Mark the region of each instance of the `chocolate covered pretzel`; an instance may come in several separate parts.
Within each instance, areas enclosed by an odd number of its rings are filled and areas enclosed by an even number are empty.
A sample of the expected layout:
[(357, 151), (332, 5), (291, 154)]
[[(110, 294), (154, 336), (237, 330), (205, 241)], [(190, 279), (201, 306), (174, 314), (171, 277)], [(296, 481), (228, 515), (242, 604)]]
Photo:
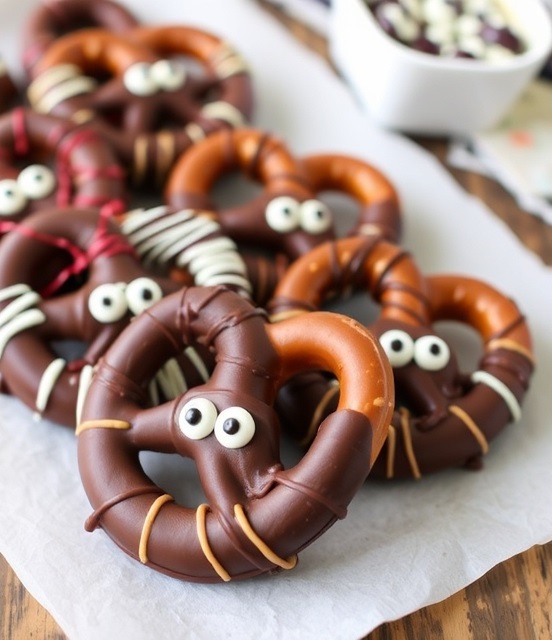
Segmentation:
[(126, 190), (123, 169), (117, 160), (110, 146), (98, 136), (96, 132), (86, 127), (79, 127), (62, 119), (37, 113), (28, 108), (18, 107), (0, 117), (0, 220), (20, 220), (31, 213), (54, 206), (61, 207), (108, 207), (114, 212), (124, 210), (126, 201)]
[[(318, 196), (323, 191), (339, 191), (353, 197), (358, 206), (358, 218), (350, 234), (376, 234), (395, 239), (401, 235), (401, 217), (398, 197), (391, 183), (378, 169), (359, 159), (342, 155), (319, 154), (297, 159), (281, 139), (260, 129), (243, 129), (222, 131), (197, 144), (182, 156), (171, 173), (165, 192), (167, 202), (176, 207), (205, 208), (216, 212), (224, 231), (241, 246), (250, 263), (250, 275), (257, 293), (253, 297), (261, 303), (268, 299), (285, 265), (263, 261), (257, 255), (260, 250), (283, 255), (287, 261), (294, 260), (314, 246), (336, 236), (334, 214)], [(213, 194), (215, 185), (223, 176), (239, 173), (259, 184), (263, 191), (248, 201), (232, 206), (216, 203)]]
[[(243, 59), (232, 47), (214, 35), (198, 29), (182, 26), (140, 27), (123, 36), (103, 30), (84, 30), (60, 39), (50, 47), (37, 67), (37, 76), (28, 89), (28, 96), (34, 108), (41, 112), (58, 114), (78, 122), (91, 120), (114, 145), (125, 162), (132, 167), (131, 176), (136, 185), (162, 184), (177, 157), (192, 144), (218, 129), (243, 125), (251, 115), (252, 103), (251, 79)], [(183, 57), (190, 57), (199, 63), (203, 74), (191, 70), (181, 62)]]
[[(88, 531), (100, 526), (124, 551), (144, 564), (169, 575), (191, 581), (216, 583), (295, 568), (298, 553), (346, 513), (348, 504), (362, 484), (386, 436), (392, 405), (392, 381), (388, 363), (377, 341), (357, 323), (337, 314), (317, 313), (270, 326), (263, 311), (225, 288), (189, 287), (162, 300), (143, 313), (121, 335), (100, 362), (86, 398), (78, 431), (78, 459), (82, 481), (94, 511), (85, 524)], [(338, 377), (341, 391), (337, 410), (323, 421), (307, 454), (294, 466), (284, 470), (279, 453), (279, 423), (273, 406), (277, 390), (292, 375), (311, 368), (328, 370)], [(171, 402), (147, 409), (147, 388), (153, 372), (190, 342), (195, 339), (215, 353), (216, 364), (210, 379)], [(138, 453), (143, 450), (175, 453), (194, 460), (207, 502), (195, 508), (179, 504), (143, 472)], [(335, 343), (326, 340), (328, 335), (335, 336)]]
[[(43, 417), (74, 428), (83, 398), (97, 361), (128, 322), (166, 294), (180, 288), (173, 281), (154, 276), (142, 266), (134, 250), (112, 219), (94, 209), (66, 209), (47, 210), (34, 214), (21, 223), (13, 223), (0, 244), (0, 371), (3, 390), (15, 395), (31, 408), (37, 418)], [(150, 400), (155, 402), (164, 397), (172, 397), (187, 387), (186, 375), (192, 373), (193, 384), (208, 376), (204, 371), (205, 365), (190, 352), (180, 357), (180, 364), (170, 361), (150, 386)], [(62, 347), (76, 342), (83, 346), (76, 354)], [(188, 368), (183, 363), (190, 360)]]
[[(373, 476), (391, 477), (416, 476), (450, 467), (465, 466), (477, 467), (489, 449), (489, 442), (510, 422), (520, 419), (522, 402), (529, 385), (534, 364), (529, 330), (524, 318), (515, 303), (491, 286), (476, 279), (462, 276), (422, 276), (411, 256), (395, 245), (376, 239), (349, 238), (318, 247), (292, 265), (281, 280), (270, 306), (274, 321), (319, 309), (328, 298), (344, 295), (352, 290), (366, 291), (381, 308), (377, 320), (367, 320), (368, 327), (379, 339), (393, 367), (396, 395), (396, 405), (389, 437), (383, 452), (373, 468)], [(294, 403), (301, 407), (293, 429), (306, 445), (314, 435), (315, 424), (302, 433), (297, 430), (306, 424), (306, 415), (319, 416), (332, 408), (338, 389), (333, 382), (320, 376), (297, 380), (287, 390), (288, 397), (281, 398), (281, 409), (292, 416)], [(473, 327), (483, 342), (483, 351), (475, 371), (469, 375), (461, 372), (452, 347), (436, 333), (434, 324), (442, 320), (454, 321)]]

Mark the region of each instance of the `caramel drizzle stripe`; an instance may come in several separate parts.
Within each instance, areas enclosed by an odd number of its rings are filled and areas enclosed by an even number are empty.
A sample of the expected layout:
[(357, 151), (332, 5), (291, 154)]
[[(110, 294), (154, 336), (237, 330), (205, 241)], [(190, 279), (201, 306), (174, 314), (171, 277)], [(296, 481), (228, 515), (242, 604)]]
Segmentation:
[(422, 477), (415, 454), (412, 442), (409, 419), (410, 415), (407, 409), (403, 407), (400, 410), (400, 421), (403, 437), (405, 451), (413, 477), (419, 479)]
[(294, 555), (287, 559), (283, 559), (270, 549), (270, 548), (258, 535), (254, 530), (248, 520), (241, 504), (234, 504), (234, 515), (243, 532), (250, 541), (265, 558), (277, 566), (287, 570), (292, 569), (297, 565), (297, 555)]
[(95, 420), (90, 420), (82, 422), (78, 425), (75, 431), (75, 435), (78, 436), (84, 431), (97, 428), (103, 428), (119, 430), (126, 430), (131, 428), (131, 424), (127, 421), (112, 419), (99, 419)]
[(395, 428), (393, 425), (389, 425), (389, 428), (387, 442), (387, 454), (386, 473), (386, 477), (391, 480), (394, 476), (394, 467), (396, 452), (396, 442), (397, 436)]
[(465, 425), (472, 434), (480, 446), (483, 454), (487, 454), (489, 450), (489, 444), (482, 431), (471, 417), (462, 409), (456, 405), (450, 405), (448, 408), (450, 413), (459, 418), (461, 422)]
[(134, 144), (133, 180), (135, 184), (140, 184), (143, 182), (147, 165), (147, 161), (148, 145), (146, 137), (142, 135), (136, 138)]
[(317, 405), (305, 436), (299, 441), (299, 446), (307, 446), (314, 438), (324, 411), (330, 402), (339, 391), (339, 384), (336, 382), (325, 392)]
[(163, 492), (159, 487), (148, 485), (149, 486), (137, 487), (117, 495), (106, 501), (96, 509), (93, 512), (87, 519), (85, 523), (85, 530), (90, 532), (96, 529), (102, 516), (111, 508), (131, 498), (150, 494), (162, 494)]
[(174, 498), (168, 494), (163, 494), (154, 501), (150, 507), (144, 521), (139, 543), (139, 560), (145, 565), (148, 561), (147, 548), (152, 529), (156, 518), (164, 504), (170, 501), (174, 501)]
[(166, 131), (162, 131), (155, 137), (157, 154), (156, 173), (156, 182), (158, 185), (162, 185), (165, 178), (169, 171), (176, 156), (175, 138), (172, 132)]
[(534, 356), (530, 349), (527, 348), (515, 341), (507, 338), (497, 338), (490, 340), (487, 344), (487, 350), (491, 350), (504, 349), (518, 353), (526, 358), (534, 365), (535, 363)]
[(224, 568), (213, 553), (208, 540), (206, 529), (206, 513), (211, 510), (207, 504), (200, 504), (196, 511), (196, 523), (198, 539), (205, 557), (219, 577), (225, 582), (231, 581), (231, 576)]

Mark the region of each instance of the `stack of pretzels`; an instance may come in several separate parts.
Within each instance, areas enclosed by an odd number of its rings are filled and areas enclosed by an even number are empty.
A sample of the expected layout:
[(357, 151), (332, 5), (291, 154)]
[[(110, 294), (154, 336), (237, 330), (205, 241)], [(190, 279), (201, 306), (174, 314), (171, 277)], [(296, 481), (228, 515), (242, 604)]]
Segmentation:
[[(0, 390), (25, 402), (35, 419), (67, 426), (77, 431), (80, 476), (93, 509), (85, 529), (102, 528), (127, 554), (161, 572), (190, 581), (221, 582), (294, 568), (298, 553), (341, 517), (368, 477), (414, 477), (451, 467), (479, 467), (493, 437), (519, 416), (534, 366), (529, 329), (516, 304), (489, 284), (460, 275), (424, 275), (401, 243), (402, 211), (397, 192), (383, 172), (363, 159), (338, 153), (297, 156), (279, 135), (254, 127), (254, 83), (245, 60), (234, 46), (205, 30), (185, 25), (147, 26), (114, 0), (51, 0), (39, 5), (28, 19), (23, 38), (23, 89), (2, 73), (0, 114)], [(142, 450), (177, 454), (194, 460), (206, 501), (193, 507), (182, 505), (148, 477), (139, 460)], [(436, 323), (445, 319), (471, 326), (482, 340), (482, 354), (473, 373), (461, 372), (453, 346), (437, 334)], [(352, 295), (369, 298), (377, 317), (357, 319), (339, 310), (341, 300)], [(327, 201), (326, 192), (342, 193), (355, 206), (355, 221), (343, 232), (342, 213)], [(300, 461), (286, 469), (279, 454), (282, 436), (296, 440)], [(238, 203), (219, 187), (248, 180), (255, 195)]]

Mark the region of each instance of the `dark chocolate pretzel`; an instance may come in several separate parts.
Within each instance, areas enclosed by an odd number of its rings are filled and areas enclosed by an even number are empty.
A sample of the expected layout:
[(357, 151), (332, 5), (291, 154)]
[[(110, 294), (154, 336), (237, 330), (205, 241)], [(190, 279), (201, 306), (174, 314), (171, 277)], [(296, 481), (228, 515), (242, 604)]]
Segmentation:
[(49, 47), (64, 35), (84, 28), (101, 27), (116, 33), (123, 33), (139, 25), (138, 20), (127, 8), (112, 0), (42, 0), (30, 15), (25, 26), (22, 36), (23, 42), (23, 52), (22, 59), (24, 68), (30, 78), (34, 76), (34, 69)]
[[(87, 531), (100, 526), (124, 551), (148, 566), (178, 578), (206, 583), (241, 579), (295, 567), (298, 552), (346, 514), (348, 504), (361, 485), (386, 436), (393, 400), (389, 366), (377, 341), (357, 323), (338, 314), (318, 313), (270, 326), (262, 311), (225, 288), (189, 287), (159, 302), (130, 324), (99, 364), (86, 399), (78, 432), (78, 458), (82, 481), (94, 510), (86, 524)], [(279, 453), (279, 427), (273, 404), (278, 387), (289, 377), (308, 368), (326, 369), (338, 376), (342, 387), (337, 411), (324, 420), (308, 452), (294, 467), (283, 469)], [(147, 388), (153, 372), (192, 340), (197, 340), (214, 351), (217, 363), (210, 379), (171, 402), (148, 409), (144, 408)], [(138, 453), (143, 450), (178, 453), (195, 461), (207, 502), (195, 508), (180, 505), (147, 477), (140, 465)], [(364, 372), (362, 385), (358, 379), (358, 371)], [(335, 344), (327, 340), (328, 334), (336, 337)]]
[[(90, 119), (116, 147), (121, 156), (132, 168), (131, 175), (137, 185), (151, 182), (162, 184), (177, 157), (192, 144), (218, 129), (242, 125), (251, 116), (252, 104), (251, 79), (244, 62), (236, 51), (217, 37), (202, 30), (182, 26), (135, 29), (125, 38), (103, 30), (86, 30), (64, 37), (50, 47), (37, 67), (37, 76), (28, 89), (29, 99), (37, 111), (59, 114), (77, 121)], [(191, 72), (178, 59), (179, 55), (193, 57), (204, 70), (204, 76)]]
[(115, 212), (125, 208), (126, 190), (123, 170), (110, 146), (88, 127), (79, 127), (60, 118), (37, 113), (28, 108), (18, 107), (0, 117), (0, 220), (19, 220), (32, 212), (54, 206), (99, 207), (108, 206)]
[[(35, 214), (20, 224), (13, 223), (0, 244), (0, 370), (4, 390), (16, 395), (38, 415), (73, 428), (94, 365), (109, 345), (132, 318), (167, 293), (177, 290), (178, 286), (170, 280), (157, 278), (144, 269), (131, 246), (112, 220), (92, 209), (49, 209)], [(151, 392), (163, 396), (172, 387), (180, 391), (183, 387), (181, 371), (171, 362), (157, 380), (162, 390), (152, 386)], [(80, 341), (85, 349), (83, 354), (60, 353), (55, 345), (66, 344), (72, 341)]]
[[(491, 286), (476, 279), (459, 276), (422, 276), (411, 257), (402, 249), (377, 239), (350, 238), (321, 246), (294, 263), (283, 277), (269, 306), (275, 320), (318, 309), (329, 297), (343, 296), (352, 289), (367, 291), (380, 306), (379, 318), (367, 326), (381, 341), (393, 367), (396, 393), (396, 407), (389, 439), (373, 470), (373, 475), (389, 477), (419, 476), (445, 468), (464, 465), (476, 466), (489, 447), (488, 443), (511, 421), (519, 418), (523, 399), (534, 367), (529, 330), (516, 304)], [(294, 382), (280, 402), (280, 410), (292, 415), (297, 393), (302, 393), (299, 416), (295, 419), (294, 430), (308, 444), (313, 432), (298, 432), (298, 425), (307, 423), (305, 414), (322, 415), (332, 408), (337, 389), (326, 377), (312, 377)], [(470, 325), (483, 338), (484, 350), (476, 371), (469, 376), (461, 373), (451, 347), (434, 332), (434, 323), (445, 319)]]

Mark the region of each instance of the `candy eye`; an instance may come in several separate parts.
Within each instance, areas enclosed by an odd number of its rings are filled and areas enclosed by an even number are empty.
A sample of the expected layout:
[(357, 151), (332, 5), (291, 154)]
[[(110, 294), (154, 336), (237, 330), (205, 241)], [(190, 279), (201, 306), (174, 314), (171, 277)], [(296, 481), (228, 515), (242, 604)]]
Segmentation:
[(214, 429), (217, 440), (226, 448), (234, 449), (243, 447), (249, 443), (253, 437), (255, 432), (255, 423), (253, 418), (248, 411), (240, 407), (230, 407), (221, 411), (216, 420)]
[(95, 288), (91, 293), (88, 300), (88, 307), (90, 312), (94, 319), (101, 323), (106, 324), (118, 321), (127, 313), (128, 309), (124, 286), (117, 284), (106, 283)]
[(435, 371), (444, 368), (448, 363), (450, 359), (450, 351), (448, 346), (445, 341), (438, 337), (433, 335), (427, 335), (417, 339), (414, 345), (414, 359), (417, 365), (424, 370)]
[(127, 285), (126, 292), (126, 299), (130, 310), (134, 315), (138, 315), (158, 301), (163, 297), (163, 293), (159, 284), (150, 278), (145, 277), (141, 277), (132, 281)]
[(414, 355), (414, 340), (404, 331), (395, 329), (385, 332), (379, 339), (379, 340), (389, 360), (392, 367), (396, 368), (404, 366), (410, 362)]
[(186, 69), (182, 66), (170, 60), (159, 60), (152, 65), (150, 73), (158, 88), (168, 91), (174, 91), (180, 88), (184, 85), (186, 78)]
[(265, 218), (270, 228), (280, 233), (286, 233), (295, 230), (299, 227), (301, 214), (299, 204), (294, 198), (286, 196), (280, 196), (269, 202), (265, 211)]
[(150, 96), (156, 93), (159, 88), (151, 73), (151, 64), (144, 62), (138, 62), (128, 67), (124, 73), (123, 78), (123, 83), (125, 87), (131, 94), (139, 96)]
[(331, 226), (333, 221), (331, 212), (325, 204), (315, 199), (304, 201), (300, 206), (301, 224), (302, 229), (311, 234), (318, 234), (328, 230)]
[(38, 164), (28, 166), (21, 171), (17, 179), (17, 183), (23, 193), (30, 199), (40, 199), (49, 196), (53, 191), (56, 185), (56, 181), (54, 173), (46, 166)]
[(209, 399), (197, 397), (187, 402), (182, 408), (178, 417), (178, 425), (183, 434), (189, 438), (195, 440), (203, 439), (213, 431), (218, 413), (214, 404)]
[(0, 215), (7, 216), (19, 213), (23, 210), (27, 203), (27, 199), (16, 181), (11, 179), (0, 180)]

